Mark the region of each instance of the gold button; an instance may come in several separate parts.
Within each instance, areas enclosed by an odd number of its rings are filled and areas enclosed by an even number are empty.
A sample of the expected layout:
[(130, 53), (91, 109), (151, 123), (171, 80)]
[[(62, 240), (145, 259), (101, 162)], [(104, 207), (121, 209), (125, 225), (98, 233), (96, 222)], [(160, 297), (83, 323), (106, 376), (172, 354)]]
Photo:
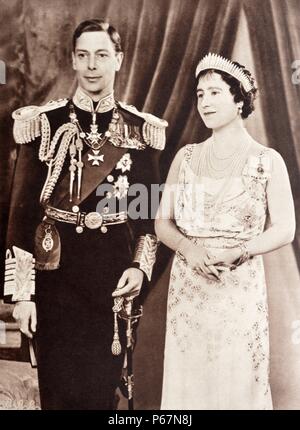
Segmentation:
[(101, 232), (103, 233), (107, 233), (108, 230), (107, 227), (103, 226), (101, 228)]
[(107, 177), (107, 181), (111, 183), (112, 182), (114, 181), (114, 177), (112, 175), (108, 175)]
[(83, 227), (79, 226), (76, 227), (76, 232), (79, 234), (83, 232)]
[(72, 208), (72, 210), (74, 213), (78, 213), (79, 211), (79, 207), (76, 205), (75, 204)]

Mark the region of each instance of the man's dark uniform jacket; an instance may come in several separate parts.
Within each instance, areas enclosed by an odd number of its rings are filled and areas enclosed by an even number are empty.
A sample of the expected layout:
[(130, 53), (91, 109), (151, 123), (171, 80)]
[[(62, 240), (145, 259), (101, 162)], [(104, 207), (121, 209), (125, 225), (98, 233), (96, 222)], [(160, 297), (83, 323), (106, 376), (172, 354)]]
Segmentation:
[(113, 355), (111, 350), (114, 328), (112, 293), (125, 269), (138, 266), (145, 274), (145, 279), (150, 281), (157, 245), (152, 219), (132, 219), (128, 206), (138, 195), (128, 195), (129, 185), (142, 183), (147, 192), (139, 200), (146, 205), (147, 214), (151, 215), (150, 192), (152, 184), (158, 184), (153, 163), (155, 150), (164, 148), (166, 122), (148, 114), (142, 114), (134, 108), (115, 101), (111, 94), (96, 105), (81, 89), (77, 89), (73, 99), (50, 102), (42, 107), (26, 107), (14, 112), (14, 134), (19, 150), (13, 186), (8, 230), (5, 283), (5, 295), (7, 301), (35, 300), (37, 308), (38, 325), (36, 337), (39, 381), (42, 407), (46, 409), (113, 409), (114, 389), (118, 384), (122, 367), (125, 335), (123, 326), (119, 323), (119, 337), (123, 346), (121, 355)]

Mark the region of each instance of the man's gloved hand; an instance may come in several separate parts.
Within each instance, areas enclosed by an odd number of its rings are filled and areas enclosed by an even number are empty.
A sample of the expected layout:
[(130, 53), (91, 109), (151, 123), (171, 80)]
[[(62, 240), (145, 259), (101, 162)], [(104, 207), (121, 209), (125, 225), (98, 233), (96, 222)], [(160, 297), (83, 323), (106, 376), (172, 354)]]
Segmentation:
[(21, 301), (16, 303), (13, 312), (12, 317), (18, 322), (20, 326), (20, 331), (28, 337), (33, 339), (33, 335), (36, 331), (37, 318), (36, 317), (36, 306), (34, 302), (30, 301)]

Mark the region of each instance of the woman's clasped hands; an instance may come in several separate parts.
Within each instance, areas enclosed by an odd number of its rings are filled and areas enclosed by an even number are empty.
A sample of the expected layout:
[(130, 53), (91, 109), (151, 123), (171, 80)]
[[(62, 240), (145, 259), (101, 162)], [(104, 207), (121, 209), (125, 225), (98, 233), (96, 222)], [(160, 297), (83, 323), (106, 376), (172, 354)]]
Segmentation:
[(235, 268), (234, 262), (236, 262), (240, 256), (240, 252), (239, 248), (224, 249), (215, 255), (212, 251), (200, 245), (193, 244), (191, 241), (186, 238), (180, 243), (178, 250), (184, 257), (187, 261), (188, 265), (192, 267), (193, 271), (209, 280), (220, 281), (221, 273)]

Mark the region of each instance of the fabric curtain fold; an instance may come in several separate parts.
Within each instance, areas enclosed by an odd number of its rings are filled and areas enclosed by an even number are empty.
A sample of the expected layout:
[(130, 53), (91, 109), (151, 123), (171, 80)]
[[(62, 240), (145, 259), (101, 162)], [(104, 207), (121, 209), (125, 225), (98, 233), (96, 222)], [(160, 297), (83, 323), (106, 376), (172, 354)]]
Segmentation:
[[(299, 268), (300, 268), (300, 150), (299, 144), (300, 136), (300, 124), (299, 120), (300, 104), (300, 85), (295, 85), (292, 80), (292, 64), (295, 60), (300, 58), (300, 50), (299, 35), (300, 31), (299, 16), (299, 2), (295, 0), (266, 0), (262, 2), (258, 0), (245, 0), (243, 4), (250, 30), (250, 35), (257, 73), (257, 78), (260, 94), (263, 116), (268, 139), (269, 145), (280, 152), (286, 162), (290, 177), (296, 209), (297, 221), (297, 234), (293, 245)], [(298, 15), (298, 22), (294, 19)]]

